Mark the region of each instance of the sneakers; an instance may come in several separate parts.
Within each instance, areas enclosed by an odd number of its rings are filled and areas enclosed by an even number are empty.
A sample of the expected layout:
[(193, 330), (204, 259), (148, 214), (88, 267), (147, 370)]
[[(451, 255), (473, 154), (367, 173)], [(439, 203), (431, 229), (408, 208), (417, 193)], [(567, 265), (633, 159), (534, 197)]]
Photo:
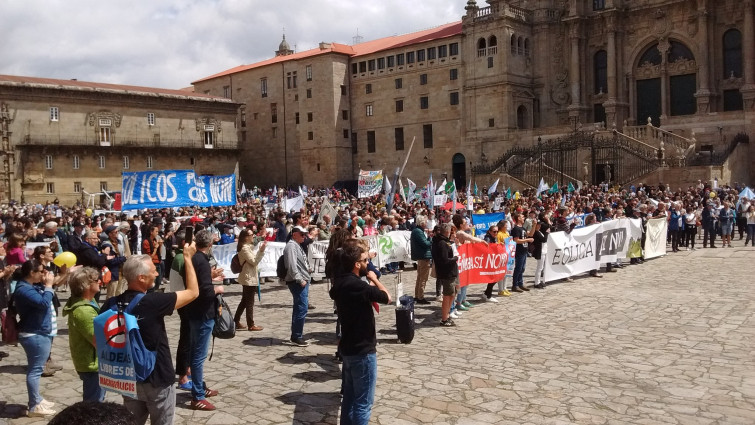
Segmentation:
[(49, 409), (53, 409), (55, 405), (55, 403), (44, 399), (38, 404), (44, 407)]
[(524, 285), (521, 289), (526, 292), (528, 292), (531, 290), (527, 287), (524, 287)]
[(545, 289), (545, 285), (543, 283), (539, 283), (539, 284), (534, 285), (534, 288), (541, 289)]
[(457, 304), (456, 309), (459, 310), (464, 311), (468, 311), (469, 309), (468, 307), (463, 304), (465, 303), (460, 303), (462, 304)]
[(206, 400), (200, 400), (192, 399), (191, 403), (190, 405), (192, 409), (196, 410), (207, 411), (211, 411), (215, 410), (215, 406), (211, 403), (205, 399)]
[(308, 342), (307, 342), (301, 338), (293, 338), (289, 341), (295, 345), (301, 347), (306, 347), (309, 345)]
[(42, 403), (35, 406), (27, 412), (27, 417), (42, 417), (55, 415), (58, 412), (51, 407), (52, 406), (47, 406)]
[(419, 298), (415, 300), (415, 303), (418, 304), (423, 305), (427, 305), (431, 304), (430, 301), (427, 300), (423, 298)]
[(463, 301), (462, 304), (463, 305), (468, 308), (471, 308), (475, 306), (471, 303), (467, 301)]
[(205, 397), (213, 397), (218, 395), (219, 393), (217, 390), (206, 388), (206, 383), (205, 385)]
[(486, 302), (498, 303), (499, 302), (496, 298), (492, 297), (488, 298), (486, 296)]
[(512, 295), (511, 294), (508, 290), (503, 290), (498, 293), (499, 296), (504, 296), (508, 297)]
[(191, 391), (193, 388), (193, 384), (191, 380), (186, 381), (188, 382), (182, 384), (179, 382), (177, 389), (183, 390), (186, 391)]
[(522, 289), (518, 287), (513, 287), (511, 291), (513, 292), (517, 292), (518, 293), (524, 292), (523, 289)]
[(455, 311), (454, 311), (449, 314), (449, 317), (454, 319), (458, 319), (460, 316), (459, 312)]
[(446, 320), (442, 320), (441, 319), (440, 326), (445, 327), (452, 327), (456, 326), (454, 321), (450, 318)]

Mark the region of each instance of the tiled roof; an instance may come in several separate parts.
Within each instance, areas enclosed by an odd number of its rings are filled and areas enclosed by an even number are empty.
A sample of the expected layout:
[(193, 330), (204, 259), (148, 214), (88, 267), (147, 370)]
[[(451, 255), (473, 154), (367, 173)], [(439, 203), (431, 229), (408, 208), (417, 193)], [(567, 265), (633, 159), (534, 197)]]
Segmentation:
[(147, 96), (170, 97), (186, 99), (233, 103), (233, 100), (215, 96), (193, 92), (193, 89), (188, 90), (184, 89), (179, 90), (137, 86), (123, 85), (73, 80), (67, 80), (44, 78), (22, 76), (0, 75), (0, 86), (21, 86), (45, 88), (54, 88), (72, 90), (89, 91), (108, 92), (116, 94), (131, 94)]
[(277, 63), (305, 58), (327, 53), (338, 53), (354, 57), (371, 54), (380, 51), (449, 37), (460, 34), (462, 30), (461, 20), (452, 23), (422, 31), (406, 34), (382, 38), (353, 45), (348, 45), (336, 43), (331, 43), (329, 48), (317, 48), (284, 56), (279, 56), (263, 61), (246, 65), (241, 65), (195, 81), (193, 84)]

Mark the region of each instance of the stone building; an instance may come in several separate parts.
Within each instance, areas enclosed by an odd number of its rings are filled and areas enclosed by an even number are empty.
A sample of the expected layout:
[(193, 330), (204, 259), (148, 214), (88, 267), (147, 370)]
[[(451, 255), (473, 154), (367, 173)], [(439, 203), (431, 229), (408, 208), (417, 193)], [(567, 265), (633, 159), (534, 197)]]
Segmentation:
[(76, 81), (0, 75), (0, 125), (2, 164), (0, 171), (0, 203), (12, 199), (25, 202), (44, 202), (56, 199), (67, 206), (79, 200), (88, 201), (86, 194), (107, 191), (121, 191), (121, 172), (154, 169), (194, 169), (200, 174), (231, 174), (234, 170), (239, 152), (236, 123), (239, 105), (228, 99), (185, 91)]

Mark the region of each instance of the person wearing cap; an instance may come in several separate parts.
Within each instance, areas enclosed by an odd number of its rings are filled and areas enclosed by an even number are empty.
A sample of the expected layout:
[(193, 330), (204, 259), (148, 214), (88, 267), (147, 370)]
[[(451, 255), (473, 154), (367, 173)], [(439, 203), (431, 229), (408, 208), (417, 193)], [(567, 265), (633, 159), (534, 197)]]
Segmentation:
[(309, 345), (303, 338), (303, 330), (308, 308), (308, 293), (311, 279), (308, 268), (308, 263), (306, 254), (301, 245), (305, 240), (307, 231), (300, 226), (294, 226), (291, 231), (291, 238), (285, 246), (283, 254), (286, 271), (285, 281), (293, 297), (293, 305), (291, 331), (290, 341), (295, 345), (303, 347)]

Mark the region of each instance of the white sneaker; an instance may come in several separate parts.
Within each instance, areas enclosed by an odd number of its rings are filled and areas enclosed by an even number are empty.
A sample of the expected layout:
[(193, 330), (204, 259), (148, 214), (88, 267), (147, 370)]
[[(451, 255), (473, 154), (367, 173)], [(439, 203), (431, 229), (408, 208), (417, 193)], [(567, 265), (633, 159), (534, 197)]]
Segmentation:
[(48, 409), (53, 409), (55, 405), (55, 403), (44, 399), (38, 404)]
[(461, 316), (455, 311), (450, 313), (449, 317), (455, 319), (457, 319)]
[(486, 299), (487, 302), (497, 303), (499, 302), (497, 298), (491, 297)]
[(58, 412), (53, 409), (40, 403), (32, 409), (28, 411), (27, 416), (30, 417), (42, 417), (55, 415)]

